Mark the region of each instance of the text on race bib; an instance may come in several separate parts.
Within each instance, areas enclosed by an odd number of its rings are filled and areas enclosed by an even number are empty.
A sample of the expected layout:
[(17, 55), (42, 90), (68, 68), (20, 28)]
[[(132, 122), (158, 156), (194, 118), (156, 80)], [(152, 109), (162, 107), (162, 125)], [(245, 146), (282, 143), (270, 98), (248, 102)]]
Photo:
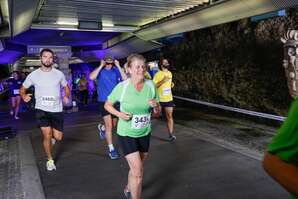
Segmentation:
[(19, 89), (14, 89), (13, 92), (14, 95), (18, 95), (19, 93)]
[(171, 88), (164, 88), (163, 91), (163, 96), (166, 96), (171, 94)]
[(44, 106), (50, 107), (55, 105), (56, 99), (54, 96), (42, 96), (41, 99), (41, 104)]
[(138, 129), (147, 128), (150, 124), (150, 119), (151, 121), (150, 114), (145, 114), (143, 115), (133, 115), (131, 125), (132, 129)]

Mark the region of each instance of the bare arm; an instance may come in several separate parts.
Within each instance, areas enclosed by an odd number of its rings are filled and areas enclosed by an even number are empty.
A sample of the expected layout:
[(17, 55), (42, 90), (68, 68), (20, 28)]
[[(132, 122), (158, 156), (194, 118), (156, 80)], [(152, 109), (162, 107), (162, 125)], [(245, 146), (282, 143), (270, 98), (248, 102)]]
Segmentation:
[(154, 99), (151, 99), (147, 102), (149, 103), (152, 108), (153, 106), (153, 111), (151, 113), (152, 118), (158, 118), (160, 116), (161, 108), (159, 103)]
[(164, 78), (160, 81), (156, 83), (156, 87), (158, 88), (163, 84), (169, 80), (171, 78), (166, 77), (165, 75)]
[(26, 103), (30, 101), (32, 97), (31, 98), (32, 94), (26, 94), (26, 90), (28, 90), (23, 86), (21, 86), (20, 91), (20, 95), (24, 102), (26, 102)]
[(68, 85), (68, 84), (64, 87), (65, 97), (69, 98), (70, 96), (70, 89)]
[(66, 86), (64, 88), (64, 92), (65, 94), (63, 98), (63, 102), (66, 104), (70, 103), (69, 102), (70, 93), (70, 89), (67, 83)]
[(266, 152), (263, 161), (263, 167), (265, 171), (281, 185), (288, 191), (296, 196), (298, 196), (298, 167), (292, 164), (288, 163), (287, 163), (282, 160), (277, 156), (268, 152)]
[(108, 112), (122, 119), (127, 121), (127, 120), (131, 119), (131, 115), (127, 113), (117, 111), (113, 106), (113, 103), (109, 102), (111, 101), (106, 101), (104, 107)]
[(105, 64), (104, 60), (101, 60), (101, 62), (100, 66), (95, 69), (90, 73), (89, 77), (91, 80), (95, 80), (97, 77), (100, 71), (104, 66)]
[(127, 79), (127, 75), (123, 72), (125, 71), (121, 69), (123, 68), (120, 67), (120, 64), (118, 60), (114, 60), (116, 61), (114, 62), (119, 71), (121, 75), (122, 80), (126, 80)]

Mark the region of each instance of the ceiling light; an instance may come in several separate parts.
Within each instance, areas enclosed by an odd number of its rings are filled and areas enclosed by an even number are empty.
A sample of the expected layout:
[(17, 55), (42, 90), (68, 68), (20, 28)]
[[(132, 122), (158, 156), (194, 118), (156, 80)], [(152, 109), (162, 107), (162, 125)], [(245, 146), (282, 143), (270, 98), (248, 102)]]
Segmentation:
[(112, 23), (103, 23), (103, 26), (106, 27), (114, 27), (114, 24)]
[(97, 21), (79, 21), (78, 29), (82, 29), (93, 30), (101, 30), (102, 28), (102, 23)]
[(77, 19), (73, 18), (58, 18), (58, 21), (57, 19), (56, 24), (61, 25), (77, 25), (79, 24)]

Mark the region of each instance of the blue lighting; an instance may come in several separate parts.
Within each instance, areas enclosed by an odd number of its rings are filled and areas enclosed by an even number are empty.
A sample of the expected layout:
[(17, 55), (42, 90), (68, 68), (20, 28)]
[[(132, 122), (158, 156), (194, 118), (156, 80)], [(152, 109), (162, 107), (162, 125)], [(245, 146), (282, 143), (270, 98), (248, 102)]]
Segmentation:
[(251, 21), (254, 22), (260, 21), (265, 19), (281, 16), (286, 16), (286, 10), (284, 9), (282, 10), (276, 11), (267, 13), (265, 14), (259, 15), (252, 17), (251, 16)]

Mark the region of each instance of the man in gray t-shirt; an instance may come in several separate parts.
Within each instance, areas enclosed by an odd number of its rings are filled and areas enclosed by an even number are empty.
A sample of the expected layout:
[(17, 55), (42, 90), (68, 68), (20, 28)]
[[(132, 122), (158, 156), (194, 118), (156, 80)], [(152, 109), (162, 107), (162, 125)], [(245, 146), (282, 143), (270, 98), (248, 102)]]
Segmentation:
[(53, 59), (54, 53), (49, 49), (43, 49), (40, 53), (41, 63), (41, 67), (28, 75), (23, 84), (20, 90), (20, 94), (23, 99), (26, 103), (30, 101), (32, 94), (26, 94), (26, 89), (33, 85), (35, 89), (35, 97), (36, 103), (35, 105), (37, 122), (43, 134), (43, 144), (46, 155), (48, 160), (46, 166), (48, 171), (56, 170), (52, 155), (52, 144), (57, 140), (62, 140), (63, 133), (63, 107), (61, 95), (61, 87), (64, 87), (65, 94), (63, 98), (63, 103), (67, 104), (69, 100), (70, 90), (67, 84), (64, 74), (60, 71), (54, 68), (53, 67)]

